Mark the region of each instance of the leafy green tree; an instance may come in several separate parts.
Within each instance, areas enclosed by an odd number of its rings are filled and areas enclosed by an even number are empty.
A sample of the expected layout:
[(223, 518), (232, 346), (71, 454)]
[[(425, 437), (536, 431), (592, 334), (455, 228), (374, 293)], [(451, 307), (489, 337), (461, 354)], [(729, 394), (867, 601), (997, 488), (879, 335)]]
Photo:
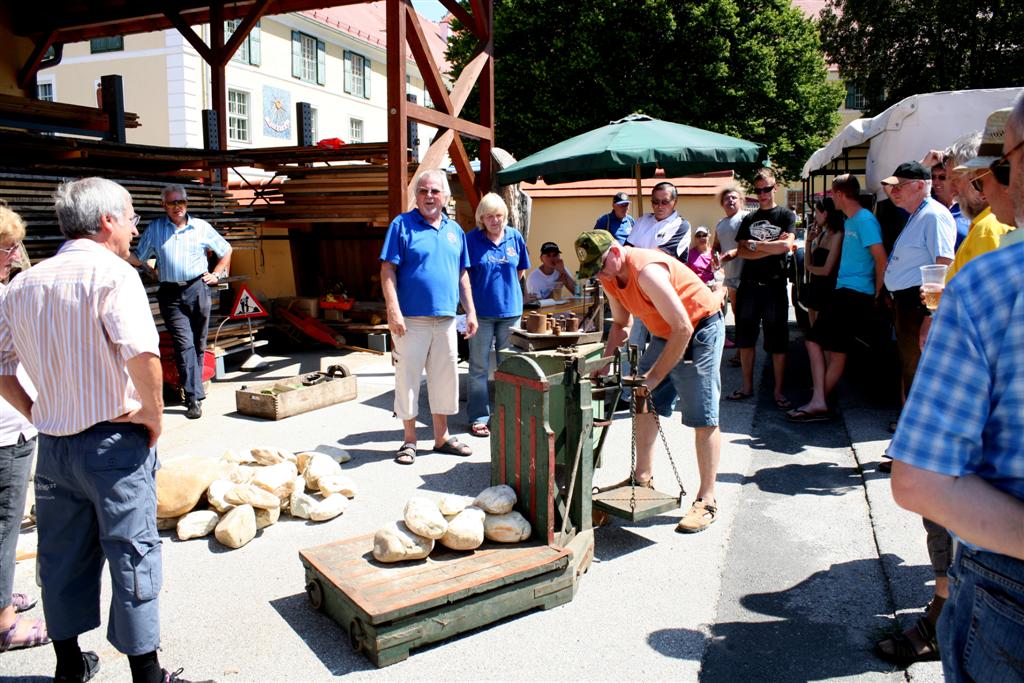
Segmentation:
[(820, 17), (820, 29), (823, 46), (831, 61), (837, 65), (844, 81), (855, 86), (868, 97), (870, 114), (878, 113), (895, 102), (913, 94), (960, 89), (1019, 86), (1024, 76), (1024, 5), (1018, 0), (941, 0), (937, 2), (916, 2), (912, 0), (829, 0)]
[[(844, 90), (838, 83), (827, 82), (827, 71), (815, 25), (785, 0), (588, 0), (584, 3), (569, 3), (562, 0), (494, 0), (496, 143), (520, 158), (562, 140), (608, 123), (634, 111), (766, 144), (773, 164), (785, 174), (798, 172), (808, 155), (833, 135)], [(447, 54), (456, 77), (473, 56), (477, 40), (456, 24)], [(466, 115), (475, 116), (476, 108), (467, 106)]]

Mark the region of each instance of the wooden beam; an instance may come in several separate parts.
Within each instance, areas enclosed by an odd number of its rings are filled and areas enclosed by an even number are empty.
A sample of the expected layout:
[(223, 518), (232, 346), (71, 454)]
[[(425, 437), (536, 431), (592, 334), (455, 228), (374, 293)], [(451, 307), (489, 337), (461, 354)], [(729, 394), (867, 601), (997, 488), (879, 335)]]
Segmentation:
[(195, 32), (180, 14), (176, 11), (170, 9), (165, 11), (165, 15), (172, 24), (179, 32), (192, 46), (199, 54), (202, 59), (207, 63), (212, 65), (214, 60), (214, 56), (209, 47)]
[(474, 213), (480, 201), (480, 195), (465, 147), (460, 137), (456, 134), (449, 149), (449, 154), (457, 171), (458, 177)]
[(424, 84), (430, 94), (435, 106), (441, 111), (449, 114), (453, 113), (452, 104), (446, 87), (442, 81), (440, 71), (427, 44), (418, 16), (415, 12), (406, 12), (408, 44), (423, 79)]
[[(440, 169), (445, 156), (455, 137), (455, 131), (448, 129), (438, 131), (430, 146), (420, 162), (416, 172), (407, 185), (407, 194), (410, 199), (409, 204), (414, 204), (415, 189), (412, 185), (419, 173), (426, 169)], [(410, 210), (414, 207), (408, 204), (405, 210)]]
[[(492, 176), (492, 149), (494, 142), (495, 113), (494, 84), (493, 32), (493, 0), (487, 0), (481, 11), (480, 16), (486, 36), (484, 48), (480, 55), (486, 55), (486, 61), (482, 69), (479, 80), (480, 112), (479, 123), (490, 131), (490, 137), (480, 140), (479, 151), (480, 172), (476, 180), (477, 187), (482, 195), (491, 190)], [(474, 5), (480, 5), (480, 0), (474, 0)]]
[(56, 33), (55, 31), (51, 31), (38, 39), (32, 52), (17, 75), (17, 82), (20, 89), (34, 98), (36, 93), (27, 93), (30, 84), (32, 83), (45, 54), (53, 44)]
[(389, 214), (393, 217), (405, 211), (408, 202), (407, 175), (407, 109), (410, 105), (406, 99), (406, 15), (411, 8), (405, 0), (386, 0), (387, 73), (388, 187), (388, 202)]
[(483, 41), (483, 33), (481, 25), (477, 22), (477, 18), (460, 5), (458, 0), (439, 0), (444, 7), (476, 36)]
[(406, 106), (407, 117), (437, 128), (449, 128), (473, 138), (490, 140), (493, 135), (492, 129), (436, 110), (429, 109), (417, 104), (409, 103)]
[[(224, 53), (224, 27), (223, 4), (211, 4), (210, 39), (210, 52), (214, 59), (210, 61), (211, 71), (211, 91), (213, 108), (217, 115), (219, 124), (218, 133), (218, 149), (227, 150), (227, 102), (226, 63), (218, 58)], [(226, 182), (226, 168), (222, 173), (222, 177)]]
[(455, 116), (459, 115), (480, 75), (486, 67), (491, 56), (482, 49), (464, 68), (451, 91), (451, 103), (452, 109), (450, 113)]
[(250, 9), (249, 12), (239, 25), (219, 56), (218, 60), (221, 64), (226, 65), (240, 46), (243, 41), (247, 39), (250, 33), (260, 19), (265, 13), (268, 6), (272, 0), (257, 0)]

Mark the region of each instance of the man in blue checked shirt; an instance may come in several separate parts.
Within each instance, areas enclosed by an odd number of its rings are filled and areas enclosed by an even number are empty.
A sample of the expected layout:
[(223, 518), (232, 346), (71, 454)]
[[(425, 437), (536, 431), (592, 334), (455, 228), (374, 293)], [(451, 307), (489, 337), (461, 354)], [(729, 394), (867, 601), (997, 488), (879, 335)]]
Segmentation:
[(959, 542), (948, 575), (951, 592), (938, 621), (937, 642), (947, 682), (1024, 679), (1024, 373), (1020, 362), (1024, 348), (1024, 243), (980, 255), (965, 266), (945, 288), (911, 391), (889, 451), (895, 461), (892, 470), (892, 490), (897, 503), (947, 528)]
[[(210, 287), (228, 275), (232, 248), (207, 221), (191, 216), (187, 210), (187, 191), (182, 185), (168, 185), (162, 190), (162, 201), (167, 216), (152, 221), (139, 240), (138, 246), (129, 261), (134, 265), (142, 265), (150, 258), (155, 257), (160, 284), (157, 297), (164, 323), (172, 338), (176, 365), (186, 404), (186, 418), (197, 419), (202, 415), (200, 403), (205, 397), (203, 388), (202, 373), (211, 306)], [(208, 267), (210, 251), (217, 256), (218, 260), (213, 270)]]

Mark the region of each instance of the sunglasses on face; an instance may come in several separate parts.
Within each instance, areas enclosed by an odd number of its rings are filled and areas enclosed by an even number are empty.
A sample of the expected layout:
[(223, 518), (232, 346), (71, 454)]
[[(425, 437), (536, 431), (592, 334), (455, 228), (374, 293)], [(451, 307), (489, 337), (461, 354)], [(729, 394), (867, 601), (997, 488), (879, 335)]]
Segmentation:
[(181, 199), (176, 200), (171, 200), (164, 202), (165, 206), (170, 207), (182, 207), (187, 206), (187, 200)]
[(652, 198), (651, 201), (652, 206), (670, 206), (674, 201), (670, 199), (664, 199), (664, 200)]
[(1008, 186), (1010, 179), (1010, 164), (1009, 157), (1024, 145), (1024, 139), (1022, 139), (1011, 149), (1001, 157), (990, 164), (989, 169), (998, 183), (1004, 186)]
[(770, 193), (775, 189), (775, 185), (767, 186), (766, 187), (758, 188), (755, 187), (753, 190), (754, 193), (759, 195), (763, 194)]

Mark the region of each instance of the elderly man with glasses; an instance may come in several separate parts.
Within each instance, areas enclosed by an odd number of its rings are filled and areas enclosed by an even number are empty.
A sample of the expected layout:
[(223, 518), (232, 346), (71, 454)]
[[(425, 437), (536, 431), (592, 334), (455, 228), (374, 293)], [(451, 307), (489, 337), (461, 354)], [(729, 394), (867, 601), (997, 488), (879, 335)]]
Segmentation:
[(894, 318), (902, 375), (902, 391), (904, 398), (910, 390), (920, 356), (919, 335), (927, 310), (920, 300), (921, 266), (933, 264), (949, 264), (953, 261), (956, 232), (955, 222), (948, 210), (930, 196), (931, 171), (919, 162), (911, 161), (899, 165), (891, 177), (883, 179), (881, 183), (894, 204), (908, 213), (910, 217), (896, 240), (885, 272), (884, 283), (894, 307)]
[(743, 379), (742, 387), (726, 397), (729, 401), (743, 400), (753, 396), (753, 375), (756, 343), (762, 327), (764, 331), (763, 349), (772, 356), (774, 375), (774, 403), (780, 410), (788, 410), (793, 407), (784, 394), (784, 379), (788, 338), (787, 257), (793, 244), (796, 215), (792, 210), (777, 205), (775, 200), (776, 178), (770, 169), (762, 169), (755, 175), (754, 190), (760, 207), (744, 217), (737, 233), (737, 253), (744, 263), (737, 295), (736, 324), (736, 344), (739, 348)]
[[(101, 589), (106, 564), (111, 595), (106, 639), (128, 658), (134, 683), (167, 681), (172, 675), (161, 669), (157, 651), (160, 646), (159, 599), (162, 582), (161, 540), (156, 525), (157, 441), (161, 433), (163, 409), (158, 337), (144, 287), (127, 260), (137, 221), (131, 197), (122, 186), (103, 178), (87, 178), (62, 184), (55, 194), (55, 213), (65, 241), (56, 255), (15, 277), (0, 302), (0, 395), (38, 428), (38, 462), (34, 481), (38, 529), (38, 565), (47, 627), (56, 655), (55, 681), (88, 681), (100, 667), (97, 654), (80, 650), (78, 636), (101, 625)], [(39, 395), (33, 400), (16, 376), (19, 360)]]
[[(197, 420), (202, 414), (200, 402), (205, 399), (202, 374), (211, 307), (210, 287), (228, 275), (232, 249), (210, 224), (187, 213), (187, 191), (182, 185), (168, 185), (161, 194), (166, 215), (151, 222), (142, 236), (130, 262), (138, 266), (155, 256), (160, 285), (157, 295), (160, 312), (173, 343), (175, 362), (186, 405), (185, 417)], [(211, 251), (219, 260), (210, 270), (208, 255)]]

